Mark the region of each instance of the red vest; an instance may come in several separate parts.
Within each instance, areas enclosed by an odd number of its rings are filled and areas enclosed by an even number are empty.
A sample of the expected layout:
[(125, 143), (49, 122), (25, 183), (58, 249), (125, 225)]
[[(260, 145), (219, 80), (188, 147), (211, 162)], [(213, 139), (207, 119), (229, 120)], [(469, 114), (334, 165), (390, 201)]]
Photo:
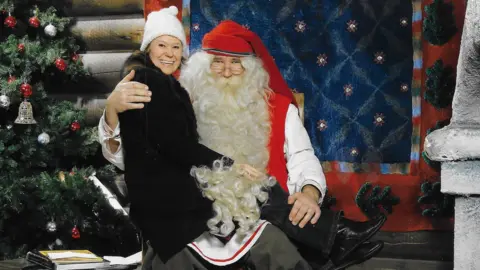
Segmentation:
[(282, 188), (288, 193), (287, 181), (288, 179), (288, 174), (284, 152), (285, 134), (285, 124), (288, 108), (291, 103), (291, 100), (281, 95), (272, 95), (269, 100), (270, 110), (271, 131), (269, 141), (269, 155), (270, 155), (267, 167), (268, 173), (276, 178)]

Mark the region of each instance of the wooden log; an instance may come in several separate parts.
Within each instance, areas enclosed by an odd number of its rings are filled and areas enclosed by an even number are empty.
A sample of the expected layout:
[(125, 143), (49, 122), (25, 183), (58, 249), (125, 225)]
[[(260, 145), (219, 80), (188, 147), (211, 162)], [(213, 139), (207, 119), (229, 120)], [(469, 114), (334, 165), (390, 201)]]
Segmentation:
[(131, 54), (130, 52), (126, 53), (90, 53), (82, 55), (82, 60), (85, 66), (96, 80), (99, 82), (101, 82), (105, 89), (99, 89), (95, 92), (107, 93), (112, 91), (116, 85), (120, 80), (120, 73), (122, 68), (125, 61)]
[(143, 0), (107, 0), (109, 1), (101, 0), (69, 0), (67, 7), (68, 14), (75, 17), (82, 16), (95, 16), (108, 15), (131, 14), (143, 14), (143, 9), (144, 7)]
[(73, 33), (81, 38), (85, 44), (87, 51), (126, 50), (135, 50), (140, 48), (143, 35), (144, 21), (143, 17), (135, 16), (106, 16), (102, 17), (91, 17), (79, 18), (76, 24), (72, 29)]
[(80, 80), (76, 82), (69, 83), (64, 87), (72, 93), (80, 93), (88, 95), (95, 94), (103, 94), (110, 93), (115, 87), (120, 80), (120, 71), (126, 59), (131, 53), (90, 53), (81, 55), (84, 65), (92, 76)]

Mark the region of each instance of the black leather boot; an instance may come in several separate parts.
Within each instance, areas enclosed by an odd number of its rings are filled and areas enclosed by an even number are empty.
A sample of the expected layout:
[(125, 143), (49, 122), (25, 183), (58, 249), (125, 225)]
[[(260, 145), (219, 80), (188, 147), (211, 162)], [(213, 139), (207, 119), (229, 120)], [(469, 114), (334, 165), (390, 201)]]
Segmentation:
[(335, 264), (343, 260), (359, 247), (360, 245), (368, 240), (382, 227), (386, 220), (386, 216), (382, 215), (374, 219), (364, 222), (358, 222), (346, 219), (342, 217), (339, 221), (337, 228), (337, 233), (330, 257)]
[(386, 215), (380, 215), (375, 218), (364, 222), (353, 221), (341, 216), (337, 224), (337, 233), (347, 234), (352, 236), (355, 234), (360, 238), (362, 234), (372, 234), (372, 231), (378, 231), (379, 228), (381, 228), (386, 220)]

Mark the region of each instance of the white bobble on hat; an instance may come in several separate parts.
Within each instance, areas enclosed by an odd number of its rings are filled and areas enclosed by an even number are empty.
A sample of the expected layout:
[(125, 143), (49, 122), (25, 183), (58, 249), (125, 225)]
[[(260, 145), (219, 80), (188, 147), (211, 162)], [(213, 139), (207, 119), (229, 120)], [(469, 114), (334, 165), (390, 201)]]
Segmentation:
[(178, 8), (175, 6), (171, 6), (169, 7), (165, 9), (164, 8), (165, 12), (169, 12), (172, 15), (176, 16), (178, 13)]

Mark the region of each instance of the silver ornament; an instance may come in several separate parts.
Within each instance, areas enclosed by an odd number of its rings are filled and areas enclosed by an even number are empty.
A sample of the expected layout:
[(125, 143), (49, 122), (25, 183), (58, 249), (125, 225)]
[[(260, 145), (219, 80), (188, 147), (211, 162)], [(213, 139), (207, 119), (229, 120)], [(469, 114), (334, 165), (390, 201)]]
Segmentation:
[(37, 138), (37, 140), (40, 144), (45, 145), (49, 143), (50, 141), (50, 136), (46, 133), (44, 132), (40, 134)]
[(61, 240), (57, 238), (55, 242), (55, 243), (57, 246), (61, 246), (63, 244), (62, 240)]
[(13, 127), (13, 126), (10, 124), (5, 127), (9, 130)]
[(56, 36), (57, 32), (57, 28), (51, 24), (48, 24), (44, 29), (45, 34), (51, 37), (52, 37)]
[(7, 95), (3, 94), (0, 97), (0, 107), (4, 108), (8, 108), (10, 105), (10, 99)]
[(52, 222), (48, 222), (46, 227), (48, 232), (55, 232), (57, 230), (57, 226), (55, 222), (51, 221)]

